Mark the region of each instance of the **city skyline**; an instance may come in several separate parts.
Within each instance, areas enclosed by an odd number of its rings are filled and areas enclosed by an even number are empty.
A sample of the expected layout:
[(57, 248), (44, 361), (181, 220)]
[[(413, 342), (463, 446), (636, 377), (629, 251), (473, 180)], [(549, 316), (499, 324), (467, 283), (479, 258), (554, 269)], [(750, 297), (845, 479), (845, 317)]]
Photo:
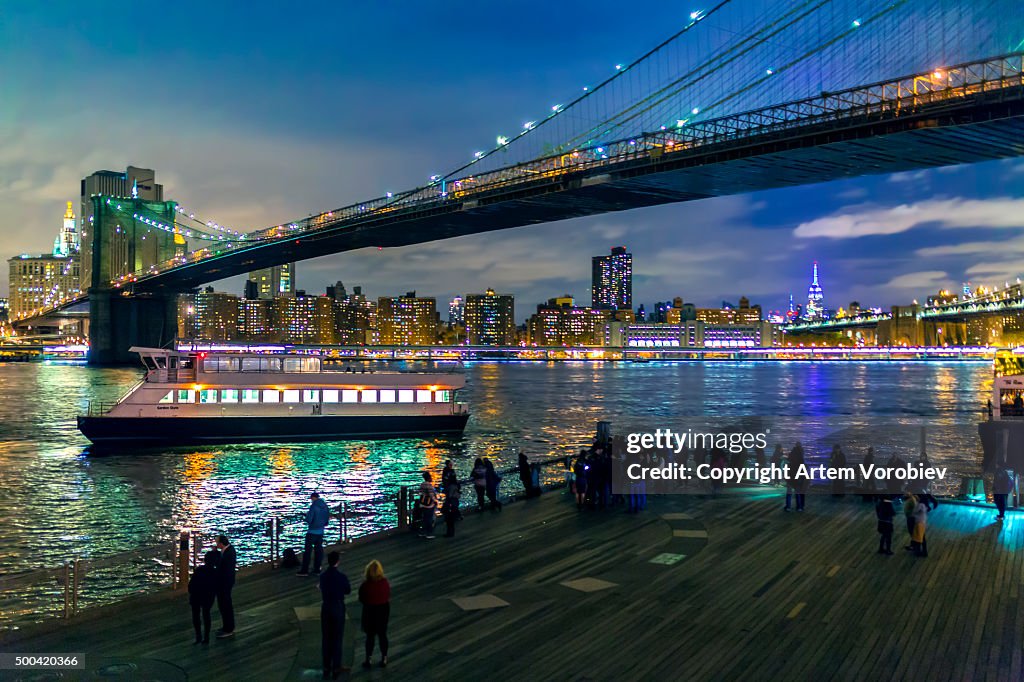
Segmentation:
[[(15, 78), (10, 142), (0, 172), (18, 180), (0, 186), (0, 225), (12, 255), (48, 250), (54, 213), (76, 194), (79, 179), (98, 169), (138, 164), (158, 171), (169, 199), (236, 229), (255, 229), (424, 182), (430, 174), (455, 167), (478, 145), (548, 106), (664, 36), (664, 28), (630, 15), (621, 27), (592, 26), (592, 49), (581, 55), (559, 49), (562, 34), (497, 6), (463, 8), (456, 19), (416, 8), (388, 20), (410, 50), (393, 54), (353, 27), (380, 24), (379, 8), (333, 9), (325, 20), (296, 19), (303, 31), (330, 22), (352, 40), (335, 54), (312, 41), (249, 65), (247, 42), (267, 38), (278, 28), (274, 14), (257, 8), (242, 19), (248, 30), (221, 36), (213, 33), (219, 9), (208, 10), (209, 22), (198, 22), (185, 40), (195, 45), (218, 45), (209, 55), (195, 50), (182, 60), (158, 38), (185, 9), (169, 8), (167, 25), (152, 27), (153, 41), (99, 45), (86, 39), (90, 30), (114, 30), (139, 19), (136, 8), (100, 19), (66, 8), (12, 10), (21, 25), (40, 29), (15, 33), (3, 29), (2, 55), (25, 63)], [(599, 254), (615, 243), (628, 243), (640, 267), (634, 279), (634, 300), (651, 303), (672, 294), (707, 304), (748, 294), (768, 309), (785, 309), (789, 294), (805, 291), (807, 262), (828, 263), (827, 293), (834, 308), (854, 300), (883, 307), (919, 299), (940, 288), (958, 289), (964, 280), (999, 286), (1024, 271), (1024, 162), (1017, 160), (882, 176), (646, 209), (380, 251), (370, 249), (303, 262), (301, 287), (318, 291), (338, 279), (390, 294), (427, 286), (440, 300), (489, 287), (513, 292), (527, 305), (567, 291), (585, 300), (590, 268), (573, 253)], [(491, 25), (499, 21), (508, 30), (493, 41), (493, 61), (453, 64), (435, 76), (421, 74), (414, 64), (438, 40), (465, 47), (473, 25)], [(92, 105), (72, 106), (76, 83), (84, 73), (116, 65), (124, 81), (106, 98), (119, 106), (118, 126), (93, 126), (108, 113)], [(264, 90), (322, 98), (325, 104), (355, 94), (367, 106), (295, 108), (261, 97)], [(156, 70), (171, 93), (180, 88), (205, 104), (170, 115), (165, 95), (153, 95), (143, 75)], [(558, 69), (539, 68), (546, 51), (561, 55)], [(406, 126), (409, 111), (416, 111), (416, 126)], [(241, 285), (214, 283), (233, 292)], [(523, 54), (525, 41), (538, 47)]]

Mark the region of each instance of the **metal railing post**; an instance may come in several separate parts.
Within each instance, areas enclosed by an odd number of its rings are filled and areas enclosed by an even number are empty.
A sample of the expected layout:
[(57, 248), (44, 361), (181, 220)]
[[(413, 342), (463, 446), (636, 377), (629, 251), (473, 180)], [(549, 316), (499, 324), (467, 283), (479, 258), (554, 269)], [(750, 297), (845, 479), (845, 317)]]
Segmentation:
[(275, 551), (276, 555), (279, 559), (281, 555), (280, 540), (282, 532), (281, 525), (280, 517), (276, 516), (274, 517), (275, 531), (274, 541), (275, 543)]
[(77, 613), (77, 609), (79, 582), (79, 567), (80, 561), (76, 559), (71, 561), (71, 607), (70, 611), (72, 616)]
[(63, 618), (66, 620), (70, 618), (70, 601), (71, 577), (70, 562), (65, 560), (63, 568)]
[(342, 522), (341, 527), (342, 535), (341, 540), (342, 544), (346, 544), (349, 542), (348, 527), (348, 507), (347, 502), (342, 502)]
[(194, 568), (199, 566), (199, 552), (200, 534), (196, 532), (191, 532), (192, 546), (192, 564)]
[(407, 530), (409, 525), (408, 512), (408, 490), (407, 486), (402, 486), (399, 490), (397, 500), (398, 511), (397, 526), (398, 530)]
[[(172, 563), (172, 588), (184, 588), (188, 586), (189, 580), (189, 555), (191, 543), (190, 533), (186, 530), (179, 533), (179, 541), (175, 559)], [(178, 575), (175, 575), (175, 568)]]

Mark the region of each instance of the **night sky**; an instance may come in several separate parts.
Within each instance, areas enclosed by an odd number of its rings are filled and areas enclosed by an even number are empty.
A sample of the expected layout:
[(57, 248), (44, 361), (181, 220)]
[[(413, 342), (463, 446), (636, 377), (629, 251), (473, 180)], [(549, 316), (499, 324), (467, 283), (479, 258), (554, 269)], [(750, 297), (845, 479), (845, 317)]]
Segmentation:
[[(79, 179), (97, 169), (122, 170), (130, 164), (156, 169), (166, 197), (207, 218), (240, 230), (261, 228), (425, 183), (428, 176), (455, 168), (501, 132), (532, 118), (662, 40), (678, 28), (670, 20), (652, 21), (650, 13), (623, 11), (622, 2), (560, 2), (543, 7), (504, 2), (380, 3), (312, 9), (303, 4), (205, 5), (187, 2), (153, 5), (5, 2), (0, 20), (0, 256), (49, 250), (68, 199), (78, 205)], [(638, 210), (382, 251), (365, 250), (300, 263), (297, 285), (315, 293), (339, 279), (374, 296), (413, 291), (440, 299), (493, 287), (516, 295), (517, 317), (524, 318), (539, 301), (568, 292), (589, 304), (590, 257), (622, 243), (633, 252), (635, 304), (681, 297), (702, 306), (746, 296), (768, 309), (783, 308), (790, 292), (804, 299), (813, 260), (819, 261), (827, 306), (890, 305), (924, 298), (940, 287), (958, 288), (963, 281), (1001, 285), (1024, 272), (1024, 161), (1018, 160), (886, 176)], [(237, 280), (216, 285), (240, 294)]]

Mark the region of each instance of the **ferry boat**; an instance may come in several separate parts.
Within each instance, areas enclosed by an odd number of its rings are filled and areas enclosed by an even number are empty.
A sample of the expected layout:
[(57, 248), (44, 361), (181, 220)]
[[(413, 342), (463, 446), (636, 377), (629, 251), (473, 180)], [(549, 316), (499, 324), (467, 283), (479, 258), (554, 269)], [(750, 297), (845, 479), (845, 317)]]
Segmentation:
[(114, 404), (90, 403), (87, 414), (78, 416), (78, 429), (96, 445), (139, 446), (244, 442), (317, 440), (462, 433), (469, 417), (467, 406), (455, 398), (466, 382), (460, 373), (396, 371), (372, 371), (307, 355), (180, 351), (132, 346), (146, 368), (145, 378)]
[(992, 393), (986, 408), (988, 419), (979, 424), (979, 432), (984, 454), (984, 471), (992, 471), (999, 463), (1016, 471), (1024, 471), (1024, 347), (1012, 350), (1000, 350), (995, 353)]

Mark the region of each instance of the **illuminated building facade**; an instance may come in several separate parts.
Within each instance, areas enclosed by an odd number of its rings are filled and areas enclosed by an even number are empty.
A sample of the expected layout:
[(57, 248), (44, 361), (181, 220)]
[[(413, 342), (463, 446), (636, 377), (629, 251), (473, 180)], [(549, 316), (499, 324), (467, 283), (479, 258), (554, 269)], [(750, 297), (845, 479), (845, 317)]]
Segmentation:
[(612, 247), (610, 255), (592, 257), (592, 307), (596, 309), (615, 310), (632, 308), (632, 255), (626, 251), (625, 247)]
[(337, 328), (335, 314), (335, 302), (326, 296), (308, 296), (300, 291), (295, 297), (279, 296), (272, 301), (272, 319), (275, 330), (275, 341), (299, 344), (333, 344), (338, 342)]
[[(125, 243), (127, 234), (141, 237), (134, 228), (114, 220), (99, 221), (93, 199), (100, 196), (127, 199), (137, 199), (158, 204), (163, 203), (163, 186), (155, 182), (154, 170), (129, 166), (125, 172), (102, 170), (83, 178), (81, 182), (79, 242), (81, 247), (81, 288), (84, 292), (94, 285), (94, 280), (101, 280), (100, 286), (105, 286), (104, 275), (108, 280), (160, 261), (146, 257), (146, 249), (139, 252), (141, 266), (137, 267), (134, 251)], [(118, 253), (111, 253), (109, 263), (100, 263), (105, 256), (96, 250), (104, 251), (107, 244), (114, 245), (108, 248)], [(174, 212), (172, 204), (172, 210), (164, 216), (168, 224), (173, 224)], [(157, 250), (154, 241), (148, 240), (151, 251)], [(129, 223), (133, 212), (128, 212)], [(168, 259), (175, 254), (172, 249)], [(104, 271), (109, 264), (110, 272)], [(166, 241), (162, 236), (158, 241)]]
[(815, 260), (813, 267), (812, 281), (808, 288), (807, 304), (803, 312), (805, 319), (812, 320), (819, 320), (824, 318), (824, 305), (822, 288), (819, 283), (818, 264)]
[(606, 345), (617, 347), (646, 348), (685, 348), (732, 349), (769, 347), (779, 344), (779, 333), (777, 327), (767, 322), (760, 322), (753, 324), (722, 324), (708, 323), (698, 320), (689, 320), (678, 324), (662, 323), (639, 323), (628, 325), (613, 323), (609, 325), (606, 334)]
[(215, 341), (226, 341), (238, 339), (239, 296), (227, 293), (214, 291), (213, 287), (208, 287), (195, 294), (194, 314), (195, 318), (195, 334), (193, 338)]
[(448, 324), (451, 326), (465, 326), (466, 322), (466, 312), (464, 299), (460, 296), (456, 296), (449, 302), (449, 311)]
[(467, 341), (469, 345), (511, 346), (516, 344), (517, 338), (514, 309), (514, 296), (507, 294), (496, 294), (493, 289), (487, 289), (484, 294), (471, 294), (466, 297), (465, 310), (465, 324)]
[(377, 308), (377, 325), (380, 345), (431, 345), (436, 343), (438, 335), (439, 316), (436, 307), (436, 299), (432, 297), (417, 297), (414, 291), (398, 297), (379, 297)]
[(68, 202), (62, 226), (55, 240), (52, 253), (34, 256), (25, 254), (9, 259), (9, 297), (7, 314), (11, 320), (17, 320), (57, 305), (66, 300), (75, 298), (81, 294), (81, 262), (74, 225), (74, 215), (71, 208), (72, 204)]
[(538, 346), (595, 346), (604, 345), (605, 328), (612, 319), (613, 311), (575, 306), (572, 296), (566, 296), (549, 300), (546, 304), (539, 305), (536, 312), (527, 322), (528, 335), (531, 343)]
[(376, 345), (379, 341), (377, 326), (377, 303), (367, 298), (362, 292), (361, 286), (355, 286), (352, 293), (347, 295), (339, 304), (336, 313), (336, 320), (339, 343), (347, 345)]
[(295, 262), (249, 272), (248, 281), (254, 283), (246, 285), (247, 298), (253, 297), (268, 300), (283, 296), (291, 297), (296, 294), (295, 277)]

